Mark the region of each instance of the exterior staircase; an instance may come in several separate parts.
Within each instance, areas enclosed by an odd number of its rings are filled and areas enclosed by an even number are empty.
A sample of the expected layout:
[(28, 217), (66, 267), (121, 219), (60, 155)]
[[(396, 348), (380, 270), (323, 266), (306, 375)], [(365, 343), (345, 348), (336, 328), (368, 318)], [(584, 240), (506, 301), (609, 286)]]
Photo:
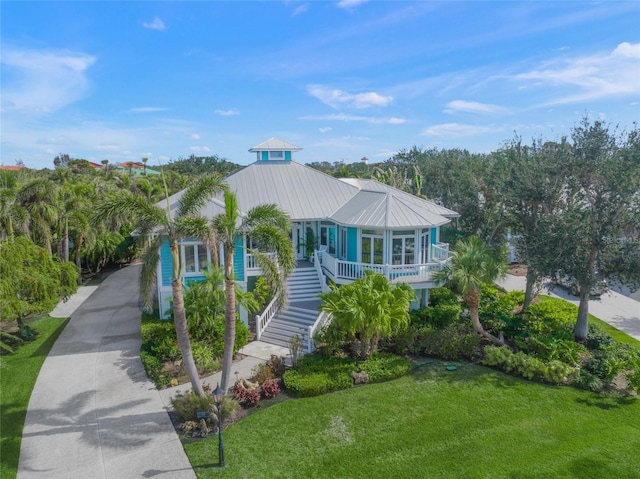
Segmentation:
[(262, 333), (260, 340), (272, 344), (288, 347), (291, 336), (298, 335), (305, 345), (308, 339), (308, 329), (316, 320), (319, 314), (320, 301), (318, 297), (321, 291), (321, 282), (315, 269), (310, 263), (300, 262), (288, 279), (287, 284), (289, 295), (289, 306), (283, 311), (278, 312)]

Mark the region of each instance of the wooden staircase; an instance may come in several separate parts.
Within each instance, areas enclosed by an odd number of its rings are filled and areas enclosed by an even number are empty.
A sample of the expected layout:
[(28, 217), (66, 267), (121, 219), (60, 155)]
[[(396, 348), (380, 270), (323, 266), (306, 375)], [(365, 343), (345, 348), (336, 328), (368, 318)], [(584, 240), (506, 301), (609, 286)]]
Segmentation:
[(320, 301), (318, 297), (321, 291), (320, 279), (314, 267), (309, 263), (304, 262), (299, 264), (287, 280), (287, 286), (289, 293), (289, 306), (283, 311), (278, 312), (262, 333), (260, 340), (272, 344), (288, 347), (292, 336), (298, 335), (305, 345), (308, 339), (308, 329), (317, 319), (319, 312)]

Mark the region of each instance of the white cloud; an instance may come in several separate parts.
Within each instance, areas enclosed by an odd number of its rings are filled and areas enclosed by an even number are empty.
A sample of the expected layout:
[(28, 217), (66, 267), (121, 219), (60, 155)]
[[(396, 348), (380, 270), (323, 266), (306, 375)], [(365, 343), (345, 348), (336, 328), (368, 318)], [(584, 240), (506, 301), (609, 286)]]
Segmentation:
[(324, 134), (332, 130), (332, 127), (323, 127), (319, 128), (319, 131)]
[(464, 112), (484, 114), (502, 113), (501, 114), (508, 112), (508, 109), (497, 105), (477, 102), (472, 102), (461, 100), (455, 100), (448, 103), (443, 111), (444, 112), (449, 114), (457, 112)]
[(424, 129), (420, 134), (424, 136), (434, 137), (457, 138), (490, 133), (500, 132), (505, 129), (501, 127), (472, 125), (453, 123), (446, 123), (444, 124), (433, 125)]
[(309, 116), (299, 117), (300, 120), (328, 120), (349, 122), (356, 121), (360, 121), (375, 124), (403, 124), (407, 122), (407, 119), (393, 117), (385, 118), (372, 117), (341, 114), (330, 114), (332, 115)]
[(95, 57), (84, 53), (49, 49), (39, 50), (14, 48), (10, 46), (4, 46), (1, 58), (4, 79), (2, 98), (2, 112), (16, 111), (27, 113), (50, 113), (60, 109), (86, 96), (89, 90), (89, 83), (86, 76), (86, 70), (96, 61)]
[(240, 112), (237, 110), (233, 109), (225, 110), (218, 109), (214, 111), (217, 114), (221, 116), (232, 116), (239, 115)]
[(308, 3), (306, 3), (296, 7), (291, 14), (291, 17), (294, 17), (308, 11), (310, 6)]
[(203, 153), (207, 153), (210, 152), (210, 148), (206, 146), (192, 146), (188, 148), (190, 149), (189, 150), (193, 152)]
[(349, 10), (349, 9), (353, 9), (364, 3), (365, 3), (369, 0), (339, 0), (337, 4), (338, 7), (341, 8)]
[(152, 22), (143, 22), (143, 26), (144, 28), (162, 31), (166, 30), (166, 26), (163, 21), (159, 18), (155, 17)]
[(135, 107), (127, 111), (134, 113), (142, 113), (153, 112), (166, 111), (169, 109), (162, 107)]
[(200, 135), (198, 134), (193, 134), (189, 137), (194, 140), (198, 140), (200, 139)]
[(564, 58), (553, 59), (541, 65), (536, 69), (513, 76), (515, 80), (522, 83), (521, 88), (549, 90), (554, 87), (567, 87), (573, 93), (563, 96), (558, 96), (542, 103), (539, 107), (597, 100), (620, 95), (640, 95), (640, 84), (637, 73), (640, 68), (640, 43), (634, 44), (625, 42), (620, 44), (609, 54), (602, 54), (568, 59)]
[(393, 97), (381, 95), (375, 92), (371, 92), (351, 94), (338, 89), (331, 89), (325, 86), (319, 85), (309, 85), (306, 90), (310, 95), (318, 99), (324, 103), (335, 108), (345, 105), (361, 109), (368, 108), (374, 106), (386, 106), (393, 101)]

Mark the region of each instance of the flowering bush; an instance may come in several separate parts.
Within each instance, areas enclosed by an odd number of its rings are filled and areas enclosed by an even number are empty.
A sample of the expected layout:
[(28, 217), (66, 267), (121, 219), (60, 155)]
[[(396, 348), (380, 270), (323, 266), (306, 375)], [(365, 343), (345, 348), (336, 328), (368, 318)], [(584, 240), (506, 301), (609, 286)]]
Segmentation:
[(278, 395), (281, 391), (276, 381), (272, 380), (267, 380), (262, 384), (261, 389), (261, 394), (264, 399), (269, 399), (274, 397)]

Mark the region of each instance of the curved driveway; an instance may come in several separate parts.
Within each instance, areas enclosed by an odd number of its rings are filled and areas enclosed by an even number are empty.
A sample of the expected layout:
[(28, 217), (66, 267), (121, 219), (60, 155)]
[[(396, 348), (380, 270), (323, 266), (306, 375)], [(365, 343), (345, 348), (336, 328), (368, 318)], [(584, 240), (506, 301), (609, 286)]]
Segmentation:
[(72, 315), (71, 319), (51, 350), (42, 367), (31, 397), (25, 422), (21, 448), (18, 479), (120, 479), (158, 477), (163, 478), (196, 478), (171, 423), (157, 389), (146, 377), (139, 356), (140, 340), (140, 319), (138, 283), (139, 266), (129, 266), (110, 275)]

